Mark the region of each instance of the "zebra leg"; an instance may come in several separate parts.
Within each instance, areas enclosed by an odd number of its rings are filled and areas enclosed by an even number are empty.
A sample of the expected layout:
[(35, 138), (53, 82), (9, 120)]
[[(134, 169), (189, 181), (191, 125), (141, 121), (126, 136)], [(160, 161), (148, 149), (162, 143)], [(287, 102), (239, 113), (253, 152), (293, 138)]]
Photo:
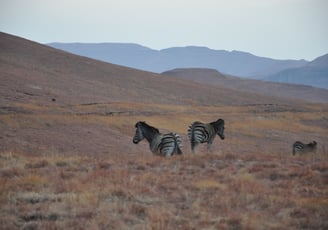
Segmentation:
[(207, 148), (208, 152), (212, 152), (212, 147), (213, 139), (210, 139), (208, 142)]
[(179, 155), (183, 154), (182, 153), (182, 151), (178, 145), (177, 145), (176, 149), (176, 153)]
[(211, 146), (212, 148), (212, 143), (209, 142), (207, 146), (208, 153), (209, 152), (213, 151), (212, 150)]
[(196, 143), (193, 141), (191, 141), (191, 148), (193, 155), (195, 152), (195, 148), (197, 144), (198, 143)]
[(165, 155), (166, 157), (170, 157), (174, 154), (169, 153), (171, 152), (166, 152)]

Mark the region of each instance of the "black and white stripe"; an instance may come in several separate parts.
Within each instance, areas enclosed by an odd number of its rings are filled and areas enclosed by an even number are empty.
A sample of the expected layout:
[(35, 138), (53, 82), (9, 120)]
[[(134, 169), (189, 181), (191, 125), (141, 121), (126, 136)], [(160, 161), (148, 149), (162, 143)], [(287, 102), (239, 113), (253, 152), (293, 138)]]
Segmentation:
[(134, 144), (138, 144), (139, 142), (145, 138), (149, 143), (150, 149), (153, 154), (164, 156), (171, 156), (174, 154), (182, 154), (181, 147), (182, 143), (182, 139), (181, 138), (178, 134), (174, 133), (161, 134), (158, 129), (149, 125), (144, 122), (139, 121), (135, 124), (136, 130), (135, 137), (134, 135), (133, 142)]
[(305, 153), (315, 152), (314, 153), (317, 151), (317, 142), (315, 141), (308, 143), (310, 144), (305, 144), (299, 141), (296, 141), (293, 145), (293, 155), (297, 154), (295, 153), (301, 153), (299, 154)]
[(190, 141), (191, 145), (192, 152), (194, 152), (194, 148), (200, 143), (207, 143), (208, 145), (208, 150), (210, 150), (213, 142), (217, 134), (222, 140), (225, 138), (224, 133), (224, 120), (222, 119), (217, 119), (219, 120), (209, 123), (204, 123), (197, 121), (192, 123), (189, 128), (188, 131), (188, 137)]

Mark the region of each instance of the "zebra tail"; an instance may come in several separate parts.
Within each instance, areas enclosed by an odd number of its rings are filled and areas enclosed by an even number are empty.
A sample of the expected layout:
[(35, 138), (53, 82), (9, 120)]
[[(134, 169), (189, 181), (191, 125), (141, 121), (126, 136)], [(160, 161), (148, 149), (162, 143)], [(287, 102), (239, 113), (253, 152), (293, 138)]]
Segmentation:
[(175, 146), (175, 152), (179, 155), (183, 154), (182, 153), (182, 151), (180, 147), (181, 141), (180, 136), (178, 134), (174, 134)]
[(189, 128), (190, 132), (190, 135), (191, 149), (194, 154), (194, 149), (196, 145), (194, 131), (194, 122)]
[(179, 146), (177, 144), (176, 149), (176, 151), (179, 156), (180, 154), (181, 156), (182, 152)]

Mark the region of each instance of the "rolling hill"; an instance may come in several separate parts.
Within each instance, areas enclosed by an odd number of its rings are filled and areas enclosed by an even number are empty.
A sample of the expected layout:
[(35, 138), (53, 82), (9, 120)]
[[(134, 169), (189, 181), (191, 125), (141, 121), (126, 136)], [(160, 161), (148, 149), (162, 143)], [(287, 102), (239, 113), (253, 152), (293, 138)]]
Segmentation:
[(185, 47), (175, 47), (159, 50), (154, 50), (137, 44), (115, 43), (101, 43), (97, 44), (89, 43), (50, 43), (49, 46), (76, 54), (104, 61), (121, 65), (158, 73), (177, 68), (208, 68), (215, 69), (221, 72), (241, 77), (256, 78), (262, 78), (285, 69), (302, 66), (308, 63), (306, 60), (277, 60), (256, 56), (249, 53), (238, 51), (213, 50), (206, 47), (189, 46)]
[[(252, 93), (236, 92), (233, 90), (217, 86), (213, 87), (175, 78), (116, 65), (99, 61), (84, 57), (74, 55), (23, 39), (1, 33), (1, 57), (0, 55), (1, 64), (0, 68), (1, 74), (1, 100), (3, 105), (9, 101), (37, 101), (44, 103), (50, 103), (53, 98), (60, 104), (79, 104), (123, 101), (147, 103), (162, 103), (185, 104), (187, 100), (197, 104), (212, 105), (252, 103), (253, 99), (258, 97)], [(282, 100), (263, 95), (258, 101), (260, 103), (271, 103)]]
[(244, 92), (249, 92), (261, 94), (270, 95), (276, 97), (281, 97), (298, 100), (302, 100), (310, 102), (315, 102), (324, 103), (328, 102), (328, 90), (302, 85), (297, 85), (282, 83), (277, 83), (273, 82), (249, 79), (235, 77), (223, 74), (213, 69), (208, 69), (190, 68), (188, 69), (177, 69), (169, 71), (163, 72), (162, 74), (182, 79), (190, 80), (204, 84), (213, 85), (219, 86)]

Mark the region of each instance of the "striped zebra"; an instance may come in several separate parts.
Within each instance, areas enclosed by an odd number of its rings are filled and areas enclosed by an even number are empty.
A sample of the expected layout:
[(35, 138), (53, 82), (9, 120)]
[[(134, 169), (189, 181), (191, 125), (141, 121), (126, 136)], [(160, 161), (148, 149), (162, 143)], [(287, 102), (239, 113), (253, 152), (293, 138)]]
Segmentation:
[(296, 141), (293, 145), (292, 152), (293, 150), (293, 155), (295, 155), (297, 153), (307, 153), (314, 152), (314, 154), (317, 150), (317, 142), (315, 141), (308, 143), (310, 144), (305, 144), (299, 141)]
[(217, 119), (219, 120), (209, 123), (204, 123), (197, 121), (192, 123), (189, 128), (188, 131), (188, 137), (190, 141), (191, 145), (192, 152), (194, 153), (194, 148), (200, 143), (208, 143), (207, 147), (209, 152), (211, 150), (211, 146), (217, 134), (223, 141), (225, 137), (224, 134), (224, 120), (222, 119)]
[(136, 132), (134, 136), (133, 141), (134, 144), (138, 144), (139, 142), (145, 138), (149, 143), (150, 149), (153, 154), (164, 156), (171, 156), (174, 154), (182, 154), (181, 148), (182, 140), (180, 136), (178, 134), (174, 133), (161, 134), (158, 129), (147, 124), (144, 122), (140, 121), (135, 124)]

